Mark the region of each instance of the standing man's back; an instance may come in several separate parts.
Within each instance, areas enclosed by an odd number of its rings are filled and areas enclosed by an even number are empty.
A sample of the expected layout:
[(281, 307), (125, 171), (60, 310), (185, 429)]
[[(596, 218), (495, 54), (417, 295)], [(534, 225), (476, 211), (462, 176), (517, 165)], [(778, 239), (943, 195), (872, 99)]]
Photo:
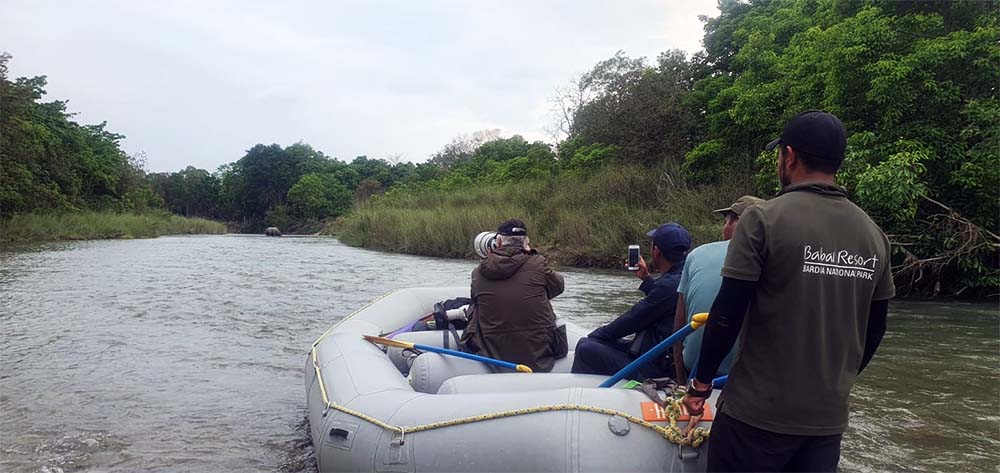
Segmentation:
[(842, 188), (819, 183), (806, 183), (787, 186), (780, 196), (747, 210), (738, 229), (722, 271), (724, 277), (756, 282), (756, 301), (751, 304), (743, 335), (747, 340), (771, 342), (744, 344), (727, 383), (727, 414), (755, 426), (776, 432), (801, 435), (842, 433), (847, 426), (849, 392), (861, 363), (871, 300), (886, 300), (895, 295), (888, 266), (889, 244), (887, 238), (862, 210), (848, 200)]
[(834, 177), (844, 158), (847, 132), (838, 118), (823, 111), (807, 111), (796, 116), (785, 127), (780, 138), (769, 144), (767, 150), (780, 146), (778, 173), (783, 189), (779, 196), (745, 211), (729, 247), (722, 273), (724, 279), (707, 324), (699, 360), (697, 379), (692, 381), (684, 402), (694, 414), (700, 411), (716, 370), (742, 328), (743, 344), (725, 387), (726, 400), (714, 422), (708, 457), (709, 471), (836, 471), (841, 440), (848, 423), (849, 394), (856, 377), (870, 360), (884, 335), (888, 300), (894, 295), (888, 239), (863, 211), (848, 200), (845, 189), (836, 185)]

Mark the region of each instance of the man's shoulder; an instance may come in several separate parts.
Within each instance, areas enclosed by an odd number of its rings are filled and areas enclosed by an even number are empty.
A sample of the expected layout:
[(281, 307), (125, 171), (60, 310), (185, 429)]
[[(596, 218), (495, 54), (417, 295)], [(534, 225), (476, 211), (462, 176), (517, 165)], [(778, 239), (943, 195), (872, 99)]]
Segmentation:
[(659, 277), (654, 280), (653, 289), (659, 289), (666, 288), (674, 292), (679, 285), (682, 273), (681, 271), (662, 273)]
[(700, 245), (691, 251), (687, 258), (687, 263), (688, 265), (703, 258), (711, 256), (721, 252), (723, 253), (727, 251), (729, 244), (729, 240), (724, 240), (720, 241), (712, 242)]

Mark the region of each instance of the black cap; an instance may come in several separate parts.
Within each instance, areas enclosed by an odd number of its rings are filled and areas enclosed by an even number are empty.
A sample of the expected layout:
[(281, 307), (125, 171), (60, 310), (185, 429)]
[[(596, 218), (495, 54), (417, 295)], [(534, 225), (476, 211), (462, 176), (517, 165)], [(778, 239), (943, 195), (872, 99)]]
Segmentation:
[(765, 150), (770, 151), (779, 146), (790, 146), (795, 150), (805, 152), (820, 159), (832, 162), (841, 163), (844, 159), (847, 142), (846, 128), (839, 118), (828, 112), (820, 110), (807, 110), (793, 117), (785, 126), (780, 137), (772, 141), (765, 146)]
[(504, 236), (527, 236), (527, 231), (526, 226), (522, 220), (518, 219), (510, 219), (503, 222), (498, 228), (497, 233)]

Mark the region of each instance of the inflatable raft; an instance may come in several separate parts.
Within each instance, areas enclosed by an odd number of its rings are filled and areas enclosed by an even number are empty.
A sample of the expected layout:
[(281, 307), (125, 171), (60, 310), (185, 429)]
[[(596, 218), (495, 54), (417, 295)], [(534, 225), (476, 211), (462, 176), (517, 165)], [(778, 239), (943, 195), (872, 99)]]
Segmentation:
[[(332, 326), (314, 344), (306, 364), (305, 379), (311, 436), (320, 472), (419, 472), (542, 471), (562, 472), (647, 471), (663, 472), (704, 471), (707, 442), (695, 446), (678, 434), (688, 422), (670, 423), (679, 413), (654, 403), (648, 395), (636, 389), (596, 387), (607, 377), (569, 373), (574, 352), (557, 362), (552, 373), (498, 372), (482, 363), (428, 352), (421, 354), (395, 348), (386, 349), (362, 339), (363, 335), (390, 334), (431, 312), (436, 302), (469, 295), (468, 287), (412, 288), (390, 292)], [(427, 345), (442, 346), (451, 335), (447, 330), (400, 333), (394, 338)], [(565, 323), (570, 347), (587, 332), (572, 323)], [(717, 392), (708, 402), (713, 409)], [(700, 427), (710, 427), (710, 422), (701, 422)]]

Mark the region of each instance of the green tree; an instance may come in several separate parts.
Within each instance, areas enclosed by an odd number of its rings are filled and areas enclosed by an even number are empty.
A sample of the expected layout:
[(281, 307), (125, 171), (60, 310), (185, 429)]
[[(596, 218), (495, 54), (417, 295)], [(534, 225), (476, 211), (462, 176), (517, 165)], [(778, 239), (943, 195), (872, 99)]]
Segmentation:
[(325, 174), (305, 174), (288, 192), (287, 201), (290, 214), (296, 217), (317, 220), (337, 217), (348, 211), (352, 203), (351, 191), (333, 175)]
[(645, 164), (658, 164), (665, 160), (680, 161), (692, 145), (697, 128), (691, 106), (684, 99), (693, 86), (697, 69), (686, 57), (682, 51), (668, 51), (658, 56), (655, 66), (648, 66), (644, 59), (629, 58), (620, 52), (610, 59), (600, 62), (577, 82), (577, 87), (585, 91), (578, 96), (589, 97), (575, 108), (570, 129), (570, 139), (585, 145), (600, 143), (617, 146), (624, 161)]
[(144, 209), (157, 203), (150, 189), (140, 162), (122, 151), (119, 144), (123, 136), (107, 130), (105, 124), (81, 125), (73, 121), (64, 101), (41, 102), (47, 81), (44, 76), (9, 80), (8, 73), (9, 54), (0, 54), (0, 164), (0, 216), (6, 217), (15, 213), (78, 209), (123, 211)]
[(1000, 32), (996, 11), (979, 2), (871, 2), (754, 1), (749, 3), (721, 2), (721, 17), (706, 21), (705, 53), (695, 59), (715, 70), (698, 81), (687, 101), (706, 118), (706, 140), (687, 154), (684, 168), (691, 181), (712, 183), (727, 173), (759, 169), (763, 191), (773, 191), (774, 154), (759, 155), (762, 145), (779, 133), (784, 122), (803, 109), (822, 108), (839, 115), (850, 133), (848, 155), (839, 177), (859, 202), (891, 236), (896, 245), (896, 274), (904, 290), (953, 293), (985, 291), (1000, 284), (997, 251), (1000, 240), (995, 234), (1000, 214), (1000, 157), (997, 127), (1000, 110), (995, 79), (1000, 76)]

